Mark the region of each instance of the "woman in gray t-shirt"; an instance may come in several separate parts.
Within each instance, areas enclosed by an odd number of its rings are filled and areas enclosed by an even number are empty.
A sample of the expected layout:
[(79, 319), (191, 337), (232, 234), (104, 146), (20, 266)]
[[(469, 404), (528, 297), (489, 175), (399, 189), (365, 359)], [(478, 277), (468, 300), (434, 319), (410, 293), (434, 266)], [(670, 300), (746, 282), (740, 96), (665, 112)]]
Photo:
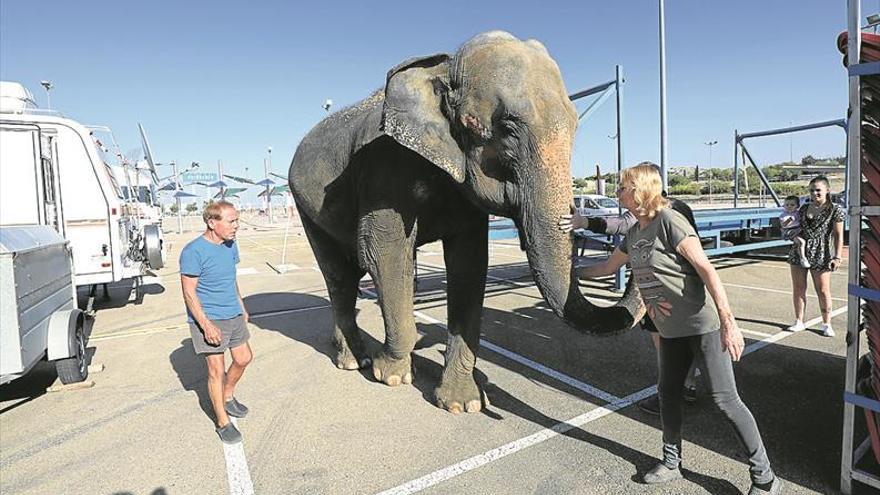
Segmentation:
[(743, 354), (744, 340), (730, 309), (725, 291), (718, 275), (709, 261), (693, 228), (682, 215), (666, 206), (659, 174), (654, 166), (640, 165), (623, 171), (618, 195), (622, 205), (639, 220), (627, 233), (625, 240), (605, 262), (579, 269), (579, 278), (592, 278), (609, 275), (629, 262), (647, 312), (660, 332), (660, 370), (659, 391), (663, 432), (663, 460), (643, 477), (645, 483), (654, 484), (681, 478), (682, 421), (684, 380), (692, 361), (696, 359), (715, 403), (735, 430), (749, 460), (752, 483), (749, 495), (781, 493), (781, 482), (774, 476), (755, 419), (738, 396), (732, 365)]

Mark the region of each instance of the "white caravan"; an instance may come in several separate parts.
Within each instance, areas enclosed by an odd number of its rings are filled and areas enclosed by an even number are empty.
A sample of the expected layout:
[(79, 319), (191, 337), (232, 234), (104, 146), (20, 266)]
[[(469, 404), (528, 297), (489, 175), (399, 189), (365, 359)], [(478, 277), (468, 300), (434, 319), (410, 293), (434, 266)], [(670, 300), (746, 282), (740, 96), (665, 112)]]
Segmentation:
[(89, 128), (58, 113), (36, 108), (32, 94), (19, 83), (0, 82), (0, 226), (47, 225), (54, 227), (70, 244), (73, 256), (75, 282), (76, 286), (93, 286), (134, 278), (137, 287), (147, 268), (161, 269), (164, 249), (161, 230), (157, 224), (142, 225), (126, 200), (109, 164), (103, 159), (100, 147)]

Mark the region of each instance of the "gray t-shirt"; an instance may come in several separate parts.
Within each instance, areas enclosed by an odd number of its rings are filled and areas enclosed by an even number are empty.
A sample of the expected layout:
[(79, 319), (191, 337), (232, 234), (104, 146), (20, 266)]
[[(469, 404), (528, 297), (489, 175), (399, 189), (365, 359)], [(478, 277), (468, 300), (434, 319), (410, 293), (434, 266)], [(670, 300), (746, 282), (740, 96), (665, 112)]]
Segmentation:
[(714, 304), (706, 291), (704, 283), (692, 265), (676, 251), (676, 247), (687, 237), (698, 237), (693, 228), (681, 214), (669, 208), (660, 210), (650, 224), (644, 227), (637, 223), (628, 231), (625, 241), (619, 246), (622, 251), (628, 254), (633, 276), (646, 306), (648, 314), (663, 338), (675, 338), (706, 334), (718, 330), (720, 323)]

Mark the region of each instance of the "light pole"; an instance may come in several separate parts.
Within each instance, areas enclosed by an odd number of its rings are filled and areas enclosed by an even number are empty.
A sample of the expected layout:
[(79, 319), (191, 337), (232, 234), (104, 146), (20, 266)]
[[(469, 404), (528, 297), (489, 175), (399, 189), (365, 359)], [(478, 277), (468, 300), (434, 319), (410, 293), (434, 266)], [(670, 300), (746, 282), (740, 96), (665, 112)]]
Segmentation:
[(660, 161), (662, 188), (666, 191), (668, 187), (667, 178), (667, 126), (666, 103), (666, 56), (665, 33), (665, 11), (664, 0), (659, 0), (659, 47), (660, 77)]
[(54, 89), (54, 86), (50, 81), (46, 80), (41, 80), (40, 82), (41, 86), (45, 88), (47, 96), (47, 110), (51, 110), (50, 91), (50, 90)]
[(708, 172), (709, 180), (708, 178), (709, 188), (709, 202), (712, 203), (712, 147), (718, 143), (716, 139), (705, 143), (704, 143), (708, 148), (709, 155), (708, 168)]
[(178, 229), (178, 234), (182, 233), (181, 191), (179, 175), (199, 168), (199, 162), (192, 162), (191, 166), (180, 173), (178, 173), (178, 169), (176, 161), (172, 161), (171, 164), (173, 168), (173, 176), (175, 184), (175, 197), (177, 209)]
[[(266, 193), (266, 199), (270, 225), (274, 221), (273, 217), (273, 213), (270, 192), (270, 186), (267, 182), (265, 191)], [(269, 172), (271, 168), (271, 160), (272, 146), (267, 147), (268, 157), (266, 161), (264, 161), (265, 167), (265, 176), (268, 180), (269, 176)]]

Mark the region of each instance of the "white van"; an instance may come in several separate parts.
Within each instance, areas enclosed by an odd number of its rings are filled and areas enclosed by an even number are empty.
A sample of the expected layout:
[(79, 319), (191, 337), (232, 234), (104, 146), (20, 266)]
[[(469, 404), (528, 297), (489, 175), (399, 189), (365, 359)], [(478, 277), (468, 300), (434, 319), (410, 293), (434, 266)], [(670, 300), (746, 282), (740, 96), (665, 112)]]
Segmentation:
[(135, 277), (137, 283), (148, 268), (161, 269), (164, 246), (161, 229), (156, 225), (142, 225), (126, 200), (109, 164), (104, 159), (95, 138), (89, 128), (58, 113), (36, 108), (32, 94), (19, 83), (0, 82), (0, 226), (50, 225), (69, 242), (72, 250), (76, 286), (105, 284)]
[(620, 213), (618, 201), (615, 199), (600, 195), (589, 194), (587, 195), (574, 195), (574, 203), (580, 215), (585, 217), (606, 216), (615, 216)]

